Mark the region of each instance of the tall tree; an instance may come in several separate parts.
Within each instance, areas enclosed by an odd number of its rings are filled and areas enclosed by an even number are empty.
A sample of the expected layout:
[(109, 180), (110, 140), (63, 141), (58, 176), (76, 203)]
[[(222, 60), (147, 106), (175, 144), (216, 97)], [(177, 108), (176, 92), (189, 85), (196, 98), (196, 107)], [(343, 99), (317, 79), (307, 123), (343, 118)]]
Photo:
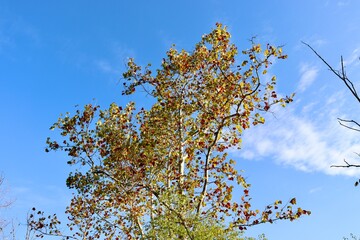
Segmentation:
[[(77, 191), (67, 210), (70, 221), (69, 227), (76, 230), (73, 238), (99, 239), (141, 238), (149, 239), (238, 239), (240, 232), (253, 225), (284, 219), (293, 220), (310, 212), (299, 208), (293, 209), (292, 205), (296, 204), (295, 197), (285, 204), (278, 200), (265, 207), (264, 211), (252, 209), (250, 201), (249, 190), (250, 185), (235, 168), (235, 161), (229, 157), (227, 151), (231, 148), (240, 148), (242, 135), (244, 131), (254, 125), (263, 124), (265, 120), (261, 113), (268, 111), (274, 105), (279, 104), (283, 106), (292, 101), (291, 97), (278, 97), (275, 88), (277, 77), (273, 76), (267, 81), (261, 81), (261, 77), (266, 75), (272, 59), (286, 59), (281, 49), (268, 44), (264, 49), (252, 39), (250, 48), (241, 52), (242, 60), (238, 54), (238, 48), (230, 42), (230, 35), (225, 26), (218, 24), (212, 32), (203, 36), (192, 52), (179, 51), (172, 47), (167, 53), (159, 69), (153, 74), (149, 65), (143, 69), (130, 58), (127, 71), (124, 75), (124, 95), (133, 94), (139, 87), (144, 93), (153, 97), (154, 103), (149, 109), (141, 108), (137, 111), (132, 101), (125, 108), (113, 103), (107, 110), (100, 110), (99, 106), (86, 105), (82, 111), (78, 110), (74, 116), (66, 115), (60, 118), (51, 128), (60, 130), (63, 141), (46, 140), (49, 146), (48, 150), (61, 150), (66, 152), (70, 158), (68, 164), (78, 167), (68, 177), (67, 186)], [(34, 229), (41, 230), (46, 224), (38, 225), (34, 224)], [(243, 190), (234, 192), (235, 187)]]

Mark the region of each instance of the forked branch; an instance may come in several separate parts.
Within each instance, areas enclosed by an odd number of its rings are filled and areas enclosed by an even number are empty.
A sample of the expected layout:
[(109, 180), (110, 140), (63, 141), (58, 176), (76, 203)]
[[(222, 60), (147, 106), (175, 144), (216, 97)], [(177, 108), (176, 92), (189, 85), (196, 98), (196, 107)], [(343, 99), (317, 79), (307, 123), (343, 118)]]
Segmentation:
[(341, 71), (335, 70), (319, 53), (308, 44), (302, 41), (302, 43), (311, 49), (317, 57), (319, 57), (324, 64), (328, 67), (330, 71), (334, 73), (337, 77), (341, 79), (349, 90), (359, 103), (360, 103), (360, 98), (352, 81), (348, 79), (347, 75), (346, 74), (343, 58), (341, 55)]
[(345, 159), (343, 160), (345, 163), (345, 165), (331, 165), (331, 167), (338, 167), (345, 168), (356, 167), (360, 167), (360, 164), (349, 164)]
[[(335, 70), (318, 52), (308, 44), (302, 41), (303, 44), (310, 48), (313, 52), (329, 69), (332, 72), (340, 79), (342, 80), (351, 93), (360, 104), (360, 98), (354, 85), (352, 81), (347, 77), (345, 69), (343, 57), (341, 55), (341, 70)], [(338, 118), (338, 121), (340, 125), (354, 131), (360, 132), (360, 125), (357, 121), (353, 120), (349, 120)], [(352, 164), (348, 163), (344, 158), (345, 165), (331, 165), (331, 167), (338, 167), (345, 168), (356, 167), (360, 167), (360, 164)]]
[[(349, 129), (360, 132), (360, 124), (354, 120), (349, 120), (338, 118), (339, 122), (340, 125)], [(356, 128), (348, 125), (344, 123), (348, 123), (355, 124), (357, 127)]]

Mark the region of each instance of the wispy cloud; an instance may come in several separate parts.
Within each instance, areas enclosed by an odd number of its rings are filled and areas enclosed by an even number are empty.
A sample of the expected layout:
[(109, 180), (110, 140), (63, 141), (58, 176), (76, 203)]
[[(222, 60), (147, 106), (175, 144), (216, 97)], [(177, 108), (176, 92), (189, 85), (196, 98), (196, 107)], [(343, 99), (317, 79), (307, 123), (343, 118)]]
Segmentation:
[(316, 187), (309, 190), (310, 195), (311, 194), (317, 193), (321, 191), (322, 191), (322, 187)]
[[(285, 109), (275, 109), (275, 114), (276, 118), (269, 114), (265, 125), (256, 127), (245, 132), (243, 141), (244, 145), (240, 153), (242, 158), (252, 160), (259, 160), (267, 158), (272, 158), (277, 164), (291, 166), (301, 171), (311, 172), (316, 171), (331, 175), (336, 175), (340, 174), (344, 175), (353, 176), (360, 174), (360, 170), (355, 168), (334, 168), (329, 166), (334, 165), (344, 165), (343, 159), (355, 164), (359, 164), (360, 160), (355, 153), (360, 151), (360, 139), (358, 133), (340, 126), (337, 121), (338, 116), (346, 118), (344, 108), (349, 112), (353, 110), (347, 107), (350, 100), (346, 98), (346, 94), (337, 92), (330, 94), (324, 91), (320, 100), (315, 100), (306, 104), (302, 104), (301, 97), (306, 98), (305, 93), (299, 94), (298, 97), (299, 101), (289, 106)], [(317, 73), (316, 69), (306, 67), (298, 88), (305, 90), (313, 80)]]
[(101, 71), (108, 74), (114, 74), (119, 75), (120, 73), (120, 69), (115, 67), (109, 61), (105, 60), (95, 60), (94, 63), (100, 71)]
[(300, 72), (301, 75), (297, 91), (299, 92), (303, 92), (304, 91), (313, 83), (316, 78), (318, 74), (318, 68), (309, 65), (309, 64), (305, 64), (301, 67)]
[(0, 9), (0, 54), (4, 49), (16, 47), (18, 43), (18, 39), (24, 39), (32, 44), (37, 45), (41, 44), (41, 38), (37, 28), (26, 21), (20, 16), (14, 14), (6, 9)]
[(344, 60), (344, 65), (348, 67), (353, 65), (354, 66), (358, 66), (360, 63), (360, 47), (357, 48), (356, 48), (352, 51), (351, 55)]
[(98, 69), (104, 73), (112, 75), (120, 76), (123, 71), (127, 61), (130, 57), (134, 57), (135, 55), (134, 51), (126, 46), (122, 45), (121, 44), (116, 42), (109, 43), (110, 47), (110, 53), (108, 58), (96, 59), (94, 60), (94, 64), (97, 68)]

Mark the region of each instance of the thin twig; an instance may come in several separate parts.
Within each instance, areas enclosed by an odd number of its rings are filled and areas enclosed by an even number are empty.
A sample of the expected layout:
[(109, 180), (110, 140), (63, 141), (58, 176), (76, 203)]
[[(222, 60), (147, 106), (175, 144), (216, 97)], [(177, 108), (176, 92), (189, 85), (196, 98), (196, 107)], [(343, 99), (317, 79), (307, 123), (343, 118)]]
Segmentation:
[(360, 164), (350, 164), (344, 159), (343, 161), (347, 164), (345, 165), (332, 165), (329, 167), (338, 167), (345, 168), (356, 167), (360, 167)]
[[(353, 120), (347, 120), (338, 118), (339, 121), (338, 121), (340, 125), (349, 129), (360, 132), (360, 128), (360, 124)], [(359, 128), (355, 128), (347, 125), (342, 122), (351, 123), (352, 123), (358, 126)]]
[(341, 79), (359, 103), (360, 103), (360, 98), (357, 93), (356, 89), (354, 86), (353, 82), (349, 80), (346, 74), (345, 69), (343, 58), (342, 56), (341, 59), (341, 73), (333, 68), (324, 58), (322, 58), (320, 54), (308, 44), (302, 41), (301, 41), (304, 45), (308, 46), (314, 53), (317, 57), (319, 57), (322, 61), (337, 77)]

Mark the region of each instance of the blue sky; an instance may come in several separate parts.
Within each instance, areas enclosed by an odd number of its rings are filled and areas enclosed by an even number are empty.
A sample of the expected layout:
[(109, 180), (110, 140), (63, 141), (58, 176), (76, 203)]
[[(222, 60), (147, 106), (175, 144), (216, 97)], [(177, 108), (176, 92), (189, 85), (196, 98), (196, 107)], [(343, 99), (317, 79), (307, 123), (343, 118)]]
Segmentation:
[[(353, 187), (354, 181), (360, 177), (360, 170), (331, 168), (331, 164), (341, 163), (344, 158), (351, 162), (358, 162), (355, 152), (360, 152), (360, 139), (357, 133), (338, 126), (337, 117), (359, 119), (359, 106), (339, 80), (335, 78), (301, 41), (309, 43), (335, 67), (339, 67), (340, 54), (344, 56), (348, 74), (357, 86), (360, 75), (360, 4), (358, 0), (248, 1), (222, 1), (218, 0), (198, 1), (53, 1), (38, 0), (34, 1), (0, 0), (0, 100), (2, 104), (0, 122), (0, 170), (5, 178), (4, 190), (14, 202), (10, 209), (0, 212), (0, 215), (24, 224), (27, 212), (33, 205), (50, 213), (57, 212), (61, 216), (71, 196), (65, 185), (65, 179), (71, 169), (66, 166), (66, 157), (60, 153), (44, 153), (45, 141), (48, 136), (57, 136), (48, 129), (61, 113), (74, 111), (74, 106), (94, 102), (106, 107), (113, 101), (123, 104), (135, 99), (140, 106), (149, 100), (121, 96), (121, 85), (119, 81), (128, 57), (134, 57), (136, 62), (144, 65), (150, 62), (157, 66), (170, 46), (175, 43), (179, 49), (190, 50), (203, 34), (210, 32), (217, 21), (227, 25), (236, 44), (242, 49), (249, 46), (248, 39), (255, 35), (260, 42), (281, 45), (290, 58), (271, 67), (271, 73), (276, 74), (279, 81), (278, 91), (284, 94), (296, 92), (295, 101), (286, 109), (280, 109), (268, 115), (266, 124), (250, 130), (244, 135), (242, 151), (232, 153), (252, 186), (251, 191), (255, 205), (260, 208), (277, 199), (287, 200), (297, 196), (299, 206), (312, 211), (312, 215), (293, 222), (281, 222), (253, 227), (245, 235), (254, 236), (264, 232), (269, 239), (283, 240), (290, 239), (339, 239), (352, 233), (360, 235), (360, 224), (358, 220), (360, 213), (360, 189)], [(18, 226), (18, 239), (22, 239), (23, 227)]]

